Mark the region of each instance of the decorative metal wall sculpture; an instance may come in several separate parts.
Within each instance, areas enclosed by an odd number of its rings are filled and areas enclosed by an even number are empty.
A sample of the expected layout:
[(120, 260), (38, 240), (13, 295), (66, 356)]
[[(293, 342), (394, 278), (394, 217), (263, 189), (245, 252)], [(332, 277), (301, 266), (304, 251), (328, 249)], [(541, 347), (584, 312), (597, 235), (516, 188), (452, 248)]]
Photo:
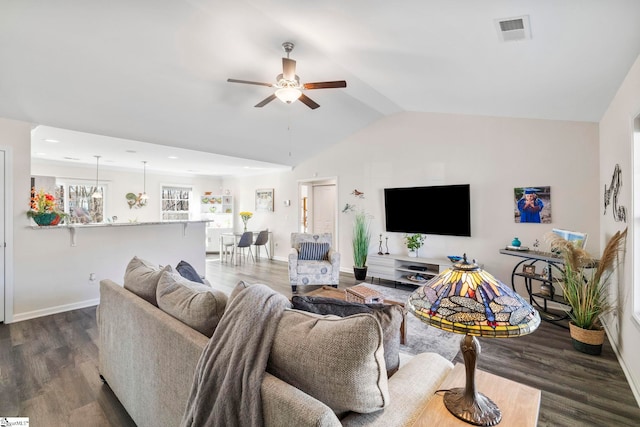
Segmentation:
[(606, 216), (607, 208), (612, 202), (613, 204), (612, 212), (615, 221), (620, 222), (626, 222), (626, 216), (627, 214), (626, 207), (622, 206), (618, 206), (618, 197), (620, 189), (622, 185), (621, 170), (620, 165), (616, 163), (609, 188), (605, 184), (604, 193), (604, 214)]

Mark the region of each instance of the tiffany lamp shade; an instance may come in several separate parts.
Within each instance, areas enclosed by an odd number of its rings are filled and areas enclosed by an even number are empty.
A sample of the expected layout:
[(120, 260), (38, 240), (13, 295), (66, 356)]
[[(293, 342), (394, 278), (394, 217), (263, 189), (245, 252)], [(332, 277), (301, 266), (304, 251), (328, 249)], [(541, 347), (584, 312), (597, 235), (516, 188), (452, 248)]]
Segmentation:
[(500, 410), (492, 400), (475, 390), (475, 371), (477, 357), (480, 353), (480, 347), (476, 336), (509, 338), (529, 334), (537, 328), (540, 322), (539, 313), (518, 294), (485, 271), (479, 268), (475, 262), (469, 263), (465, 255), (462, 260), (432, 279), (413, 293), (408, 300), (408, 310), (425, 323), (446, 331), (464, 334), (460, 346), (463, 355), (466, 372), (466, 387), (448, 390), (445, 394), (443, 400), (446, 407), (453, 415), (471, 424), (482, 426), (493, 426), (499, 423), (502, 417)]

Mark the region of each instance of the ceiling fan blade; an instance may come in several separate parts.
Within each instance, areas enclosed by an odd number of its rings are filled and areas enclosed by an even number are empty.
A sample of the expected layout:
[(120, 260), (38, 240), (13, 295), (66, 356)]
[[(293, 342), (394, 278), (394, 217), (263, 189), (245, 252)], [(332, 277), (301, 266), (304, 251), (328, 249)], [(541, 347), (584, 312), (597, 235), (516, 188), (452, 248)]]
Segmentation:
[(283, 78), (291, 81), (295, 80), (296, 65), (296, 61), (288, 58), (282, 58), (283, 62)]
[(303, 85), (304, 89), (314, 89), (335, 88), (343, 88), (347, 86), (347, 85), (346, 81), (342, 80), (340, 81), (318, 82), (310, 83), (306, 83)]
[(272, 85), (274, 84), (268, 83), (258, 82), (242, 80), (234, 79), (229, 78), (228, 80), (227, 78), (227, 82), (238, 83), (246, 84), (259, 85), (270, 87), (274, 86)]
[(271, 95), (260, 102), (253, 107), (255, 107), (259, 108), (264, 106), (275, 99), (276, 99), (276, 95), (274, 94)]
[(309, 108), (314, 109), (318, 108), (320, 105), (315, 102), (305, 95), (303, 94), (302, 93), (298, 99), (303, 103), (309, 107)]

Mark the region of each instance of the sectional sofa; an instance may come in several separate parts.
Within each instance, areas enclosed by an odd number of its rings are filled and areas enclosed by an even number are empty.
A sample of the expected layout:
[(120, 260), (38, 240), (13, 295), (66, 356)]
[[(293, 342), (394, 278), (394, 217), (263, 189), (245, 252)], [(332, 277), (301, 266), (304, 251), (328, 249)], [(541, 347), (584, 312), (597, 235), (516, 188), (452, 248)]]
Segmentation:
[[(287, 308), (279, 323), (261, 388), (263, 418), (265, 426), (391, 426), (410, 425), (433, 395), (452, 368), (452, 363), (434, 353), (424, 353), (411, 357), (389, 379), (386, 374), (381, 328), (375, 317), (367, 313), (343, 318), (319, 315)], [(163, 269), (143, 263), (137, 270), (148, 270), (141, 274), (125, 276), (125, 287), (111, 280), (103, 280), (100, 284), (100, 302), (97, 313), (99, 332), (99, 370), (102, 377), (138, 426), (179, 426), (185, 409), (198, 360), (209, 339), (211, 324), (215, 327), (234, 294), (229, 297), (213, 288), (185, 280), (167, 268)], [(198, 310), (210, 317), (206, 321), (194, 320), (193, 312)], [(200, 311), (196, 305), (204, 299), (209, 300)], [(242, 291), (246, 284), (240, 282), (234, 293)]]

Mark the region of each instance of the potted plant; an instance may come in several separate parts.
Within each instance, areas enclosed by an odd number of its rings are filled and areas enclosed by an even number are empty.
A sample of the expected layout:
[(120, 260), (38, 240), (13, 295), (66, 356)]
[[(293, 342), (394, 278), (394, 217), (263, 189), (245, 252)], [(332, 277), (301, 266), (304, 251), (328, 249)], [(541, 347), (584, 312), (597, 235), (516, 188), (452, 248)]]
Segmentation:
[(364, 211), (360, 211), (354, 215), (354, 224), (352, 241), (354, 266), (354, 275), (357, 280), (366, 280), (367, 268), (366, 264), (370, 240), (369, 219)]
[(405, 241), (408, 251), (408, 256), (413, 257), (417, 257), (419, 248), (423, 245), (425, 238), (422, 234), (416, 233), (418, 234), (408, 235), (404, 236)]
[(550, 236), (551, 244), (551, 250), (562, 254), (565, 265), (565, 273), (561, 283), (564, 299), (571, 309), (567, 311), (570, 320), (570, 333), (574, 348), (584, 353), (596, 355), (601, 353), (604, 336), (604, 329), (601, 322), (603, 316), (615, 309), (615, 305), (609, 299), (609, 286), (613, 275), (619, 263), (618, 254), (624, 250), (627, 232), (626, 228), (623, 232), (617, 231), (607, 243), (600, 260), (594, 260), (586, 251), (561, 237), (556, 235)]
[(31, 195), (30, 208), (27, 212), (27, 216), (35, 221), (38, 226), (48, 226), (57, 225), (68, 215), (63, 212), (56, 211), (56, 202), (55, 197), (51, 194), (47, 193), (43, 190), (36, 192), (36, 188), (31, 188)]
[[(369, 226), (370, 220), (370, 216), (366, 213), (364, 209), (356, 209), (355, 205), (347, 203), (342, 211), (344, 213), (355, 212), (353, 225), (352, 246), (354, 267), (353, 265), (355, 280), (366, 280), (367, 268), (366, 264), (371, 236)], [(364, 199), (364, 193), (355, 190), (352, 194), (357, 198)]]

